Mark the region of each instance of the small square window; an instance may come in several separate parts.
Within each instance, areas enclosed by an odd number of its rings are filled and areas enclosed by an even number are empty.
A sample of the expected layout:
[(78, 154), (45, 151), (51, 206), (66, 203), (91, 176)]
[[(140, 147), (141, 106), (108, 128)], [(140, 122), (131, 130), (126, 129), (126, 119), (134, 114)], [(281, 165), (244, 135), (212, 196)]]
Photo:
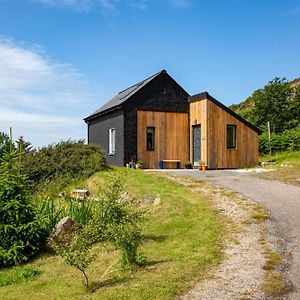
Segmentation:
[(227, 149), (235, 149), (236, 147), (236, 125), (227, 125)]
[(109, 153), (107, 154), (111, 155), (115, 155), (116, 151), (115, 150), (115, 144), (116, 130), (115, 128), (111, 128), (110, 130), (109, 128)]
[(146, 146), (147, 150), (154, 150), (155, 148), (155, 127), (147, 127), (146, 132)]

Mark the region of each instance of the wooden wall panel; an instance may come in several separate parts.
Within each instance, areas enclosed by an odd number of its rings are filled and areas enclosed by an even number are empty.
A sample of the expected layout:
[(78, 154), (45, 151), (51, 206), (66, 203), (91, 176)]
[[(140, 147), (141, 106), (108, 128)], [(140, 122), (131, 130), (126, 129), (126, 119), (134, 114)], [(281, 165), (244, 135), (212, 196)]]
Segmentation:
[(205, 162), (207, 161), (207, 139), (208, 129), (206, 125), (207, 123), (207, 100), (201, 100), (203, 101), (199, 101), (190, 103), (190, 159), (193, 163), (193, 137), (192, 126), (201, 124), (201, 160)]
[[(183, 113), (165, 112), (147, 111), (139, 110), (137, 113), (137, 159), (144, 160), (144, 168), (159, 168), (159, 161), (163, 159), (169, 160), (174, 159), (181, 161), (181, 167), (184, 167), (184, 163), (188, 160), (189, 154), (188, 137), (189, 139), (188, 118), (188, 113)], [(155, 150), (151, 151), (147, 150), (146, 145), (146, 127), (155, 127)], [(176, 164), (166, 164), (167, 167), (176, 167)]]
[[(208, 99), (203, 99), (198, 101), (192, 102), (190, 104), (190, 154), (192, 159), (192, 134), (191, 136), (192, 125), (201, 124), (202, 141), (201, 146), (201, 150), (202, 156), (201, 160), (205, 161), (209, 168), (213, 169), (222, 168), (235, 168), (252, 167), (258, 165), (258, 134), (253, 130), (220, 107)], [(237, 145), (236, 149), (227, 149), (226, 132), (227, 124), (236, 125)]]

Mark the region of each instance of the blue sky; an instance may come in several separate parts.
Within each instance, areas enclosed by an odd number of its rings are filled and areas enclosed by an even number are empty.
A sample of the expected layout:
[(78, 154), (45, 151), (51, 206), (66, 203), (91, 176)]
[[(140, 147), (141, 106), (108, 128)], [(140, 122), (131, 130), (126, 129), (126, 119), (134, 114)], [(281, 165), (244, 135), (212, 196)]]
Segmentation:
[(275, 77), (286, 77), (291, 80), (300, 76), (300, 0), (213, 0), (207, 1), (197, 0), (0, 0), (0, 131), (8, 132), (9, 125), (13, 127), (15, 137), (22, 135), (36, 146), (46, 145), (67, 138), (86, 138), (86, 127), (82, 119), (100, 106), (117, 92), (153, 74), (162, 69), (166, 69), (171, 76), (191, 94), (207, 91), (226, 105), (240, 102), (246, 98), (256, 89), (264, 86), (267, 82)]

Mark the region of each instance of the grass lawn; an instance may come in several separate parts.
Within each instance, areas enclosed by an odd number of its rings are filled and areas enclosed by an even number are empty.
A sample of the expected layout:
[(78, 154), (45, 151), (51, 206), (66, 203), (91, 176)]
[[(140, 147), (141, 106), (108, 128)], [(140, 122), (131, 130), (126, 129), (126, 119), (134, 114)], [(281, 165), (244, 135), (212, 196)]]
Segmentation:
[[(143, 233), (144, 241), (139, 251), (146, 255), (149, 261), (148, 266), (124, 273), (120, 271), (110, 276), (101, 279), (102, 275), (108, 267), (120, 254), (116, 251), (108, 252), (96, 245), (94, 250), (99, 252), (97, 259), (87, 271), (96, 288), (94, 292), (85, 292), (81, 275), (78, 271), (64, 263), (58, 256), (46, 254), (25, 266), (38, 271), (38, 275), (28, 280), (24, 279), (8, 285), (0, 286), (0, 299), (124, 299), (171, 299), (187, 290), (198, 280), (206, 275), (208, 269), (220, 261), (222, 225), (217, 213), (208, 200), (198, 193), (194, 192), (183, 186), (156, 175), (151, 175), (139, 170), (116, 168), (114, 170), (97, 173), (83, 184), (95, 195), (98, 190), (112, 180), (112, 176), (121, 176), (125, 183), (125, 190), (138, 197), (151, 196), (161, 198), (161, 202), (158, 206), (151, 205)], [(0, 277), (7, 276), (8, 269), (0, 271)]]
[(270, 156), (264, 156), (259, 159), (262, 161), (269, 161), (274, 162), (267, 168), (275, 169), (275, 171), (260, 174), (259, 176), (266, 179), (278, 180), (293, 185), (300, 186), (300, 151), (295, 152), (286, 152), (278, 153), (274, 155)]

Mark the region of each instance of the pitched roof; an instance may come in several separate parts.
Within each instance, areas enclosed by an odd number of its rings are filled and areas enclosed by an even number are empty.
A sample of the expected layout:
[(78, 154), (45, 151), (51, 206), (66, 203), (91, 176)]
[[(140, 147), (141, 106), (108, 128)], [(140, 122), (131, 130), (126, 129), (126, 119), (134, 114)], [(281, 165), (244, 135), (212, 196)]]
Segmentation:
[(89, 116), (84, 119), (86, 121), (111, 110), (118, 107), (127, 100), (131, 97), (138, 91), (159, 75), (167, 72), (164, 69), (159, 72), (149, 77), (144, 80), (129, 87), (121, 91), (117, 94), (110, 100), (103, 105)]
[(247, 126), (258, 133), (259, 134), (261, 134), (261, 130), (256, 127), (230, 109), (220, 102), (213, 97), (207, 92), (203, 92), (189, 97), (189, 102), (191, 102), (199, 100), (207, 99), (211, 101), (218, 106), (234, 117)]

